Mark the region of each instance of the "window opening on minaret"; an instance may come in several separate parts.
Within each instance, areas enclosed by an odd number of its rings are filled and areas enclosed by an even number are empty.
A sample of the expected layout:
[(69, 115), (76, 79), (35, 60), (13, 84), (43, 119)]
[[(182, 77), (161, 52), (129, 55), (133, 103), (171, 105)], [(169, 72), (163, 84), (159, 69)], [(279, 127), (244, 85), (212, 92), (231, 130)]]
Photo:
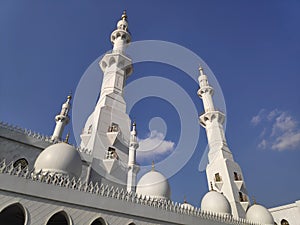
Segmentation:
[(118, 132), (119, 130), (119, 125), (115, 123), (112, 123), (110, 127), (109, 125), (108, 132)]
[(115, 148), (111, 147), (108, 147), (108, 149), (106, 153), (106, 159), (118, 159), (119, 158), (117, 153), (116, 152)]
[(237, 181), (241, 181), (242, 179), (241, 174), (239, 174), (236, 172), (234, 172), (234, 180)]
[(216, 173), (215, 176), (215, 181), (218, 182), (222, 181), (222, 179), (219, 173)]
[(240, 203), (241, 202), (247, 202), (248, 200), (247, 201), (247, 196), (241, 192), (239, 192)]

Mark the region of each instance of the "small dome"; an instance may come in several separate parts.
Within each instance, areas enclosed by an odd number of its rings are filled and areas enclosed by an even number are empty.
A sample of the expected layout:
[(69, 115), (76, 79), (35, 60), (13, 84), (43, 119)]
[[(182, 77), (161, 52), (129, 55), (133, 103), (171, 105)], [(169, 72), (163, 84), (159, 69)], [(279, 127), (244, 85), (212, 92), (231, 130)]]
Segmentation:
[(34, 165), (35, 171), (50, 172), (54, 173), (58, 173), (68, 175), (71, 177), (80, 177), (82, 170), (82, 163), (80, 155), (78, 151), (72, 146), (68, 144), (64, 143), (58, 143), (50, 146), (45, 149), (41, 152), (36, 160)]
[(154, 170), (152, 170), (141, 177), (137, 185), (137, 190), (135, 191), (139, 194), (153, 198), (162, 199), (170, 199), (170, 194), (171, 192), (170, 187), (168, 181), (165, 177), (165, 176), (158, 172)]
[(210, 191), (202, 198), (201, 205), (201, 210), (202, 210), (219, 213), (224, 214), (231, 214), (231, 207), (226, 197), (222, 194), (216, 191)]
[(246, 214), (246, 219), (251, 221), (254, 222), (269, 225), (274, 225), (274, 220), (270, 212), (264, 207), (260, 205), (256, 204), (250, 206), (247, 211)]

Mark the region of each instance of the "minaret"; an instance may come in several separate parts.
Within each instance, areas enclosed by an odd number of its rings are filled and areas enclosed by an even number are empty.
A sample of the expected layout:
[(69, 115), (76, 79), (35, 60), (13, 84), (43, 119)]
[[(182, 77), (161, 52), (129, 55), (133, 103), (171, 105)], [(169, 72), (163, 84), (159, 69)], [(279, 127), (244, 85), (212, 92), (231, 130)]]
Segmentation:
[(55, 117), (56, 125), (53, 134), (51, 138), (52, 141), (61, 141), (63, 130), (64, 132), (64, 128), (69, 122), (69, 118), (68, 113), (71, 107), (70, 100), (71, 102), (71, 95), (68, 95), (67, 98), (66, 102), (62, 105), (62, 108), (60, 114), (59, 114)]
[(232, 154), (228, 147), (224, 132), (223, 124), (225, 120), (225, 115), (214, 107), (213, 97), (214, 91), (212, 86), (208, 83), (208, 79), (201, 67), (199, 69), (200, 75), (198, 79), (200, 87), (198, 91), (198, 96), (202, 99), (205, 112), (199, 117), (200, 123), (206, 130), (209, 148), (208, 158), (209, 162), (206, 169), (208, 183), (210, 188), (211, 183), (216, 191), (223, 193), (230, 203), (233, 216), (243, 218), (245, 217), (245, 212), (249, 204), (248, 196), (241, 169), (238, 164), (234, 160)]
[[(110, 177), (113, 181), (117, 177), (116, 183), (127, 184), (127, 169), (131, 121), (129, 117), (126, 113), (126, 104), (123, 97), (123, 92), (127, 78), (132, 72), (132, 64), (131, 59), (126, 56), (125, 51), (131, 40), (131, 36), (128, 30), (128, 24), (125, 10), (117, 24), (117, 28), (112, 32), (110, 38), (113, 48), (111, 52), (104, 55), (104, 57), (100, 60), (99, 65), (103, 73), (103, 78), (100, 96), (94, 110), (87, 120), (81, 136), (81, 147), (92, 150), (93, 159), (98, 162), (93, 164), (93, 169), (99, 174), (105, 173), (106, 178)], [(94, 180), (98, 178), (93, 177)]]
[(128, 166), (127, 186), (127, 191), (130, 192), (135, 192), (136, 190), (136, 176), (139, 170), (139, 166), (136, 163), (136, 151), (139, 146), (137, 139), (136, 124), (137, 123), (133, 122), (131, 134), (130, 139), (129, 147)]

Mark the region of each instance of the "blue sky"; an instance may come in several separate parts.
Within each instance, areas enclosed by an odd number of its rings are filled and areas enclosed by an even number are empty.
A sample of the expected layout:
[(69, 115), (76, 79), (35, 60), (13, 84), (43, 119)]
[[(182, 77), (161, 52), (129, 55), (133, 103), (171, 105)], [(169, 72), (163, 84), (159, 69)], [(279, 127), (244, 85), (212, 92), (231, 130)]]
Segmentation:
[[(300, 198), (299, 162), (300, 154), (300, 103), (299, 84), (300, 58), (299, 1), (253, 1), (249, 2), (233, 1), (197, 1), (181, 2), (153, 1), (149, 2), (133, 1), (21, 1), (2, 0), (0, 4), (0, 72), (1, 76), (0, 91), (1, 106), (0, 111), (1, 120), (48, 135), (52, 133), (54, 126), (54, 118), (70, 90), (75, 91), (80, 79), (90, 64), (101, 55), (112, 48), (109, 38), (123, 10), (127, 10), (130, 30), (133, 41), (151, 40), (161, 40), (175, 43), (191, 50), (203, 59), (213, 72), (221, 86), (227, 108), (227, 140), (236, 160), (240, 165), (243, 171), (249, 196), (254, 196), (258, 202), (269, 207), (292, 202)], [(178, 143), (181, 128), (180, 117), (175, 107), (166, 100), (154, 97), (142, 99), (132, 108), (130, 115), (136, 119), (141, 140), (151, 137), (158, 139), (163, 136), (167, 142), (166, 150), (175, 148)], [(201, 128), (196, 149), (188, 163), (174, 176), (170, 178), (173, 200), (182, 202), (185, 195), (189, 202), (197, 206), (208, 188), (205, 173), (198, 170), (199, 164), (207, 143), (205, 131)], [(150, 76), (163, 77), (179, 85), (186, 93), (197, 109), (199, 115), (203, 110), (202, 103), (196, 94), (198, 87), (194, 81), (182, 71), (169, 65), (158, 63), (146, 62), (134, 64), (134, 73), (128, 80), (129, 84), (144, 77)], [(149, 131), (149, 123), (154, 126), (153, 131), (161, 129), (166, 132), (157, 133)], [(167, 154), (153, 157), (159, 161)], [(158, 117), (163, 118), (164, 122), (159, 121), (150, 119)], [(197, 125), (197, 117), (191, 117), (192, 121)], [(197, 64), (193, 70), (197, 73)], [(193, 139), (196, 134), (189, 134)], [(161, 127), (156, 127), (158, 121)], [(173, 89), (166, 87), (169, 92)]]

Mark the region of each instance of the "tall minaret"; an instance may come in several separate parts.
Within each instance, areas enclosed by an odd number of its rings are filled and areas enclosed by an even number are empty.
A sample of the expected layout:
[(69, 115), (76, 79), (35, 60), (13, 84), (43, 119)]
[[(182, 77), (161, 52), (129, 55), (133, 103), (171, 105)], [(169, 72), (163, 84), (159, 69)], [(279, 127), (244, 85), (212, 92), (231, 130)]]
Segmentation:
[(211, 183), (217, 191), (223, 193), (230, 203), (233, 216), (243, 218), (245, 217), (245, 212), (249, 204), (248, 196), (241, 169), (238, 164), (234, 160), (232, 154), (228, 147), (225, 136), (223, 125), (225, 118), (224, 114), (216, 109), (212, 97), (214, 93), (213, 87), (208, 82), (208, 78), (204, 73), (202, 67), (199, 68), (200, 74), (198, 79), (200, 87), (198, 91), (198, 96), (202, 99), (205, 112), (199, 117), (200, 123), (206, 130), (209, 148), (208, 158), (209, 160), (206, 170), (209, 189)]
[(69, 122), (69, 118), (68, 113), (71, 107), (70, 100), (71, 102), (71, 95), (68, 95), (67, 98), (66, 102), (62, 105), (62, 108), (60, 114), (59, 114), (55, 117), (56, 125), (53, 134), (51, 138), (52, 141), (61, 141), (63, 130), (64, 132), (64, 128)]
[(127, 191), (130, 192), (135, 192), (136, 190), (136, 176), (139, 170), (139, 167), (136, 163), (136, 151), (139, 146), (137, 139), (136, 124), (137, 123), (133, 122), (132, 129), (130, 137), (129, 150), (128, 163), (128, 167), (127, 186)]
[[(111, 175), (111, 179), (118, 177), (118, 181), (126, 185), (127, 175), (127, 168), (129, 145), (131, 121), (129, 117), (126, 113), (126, 104), (123, 97), (123, 92), (127, 78), (132, 72), (132, 60), (125, 55), (125, 51), (131, 40), (131, 36), (128, 30), (128, 24), (125, 10), (117, 24), (117, 28), (111, 34), (110, 39), (114, 49), (109, 53), (105, 54), (98, 64), (103, 72), (103, 78), (100, 96), (94, 110), (87, 120), (81, 136), (81, 147), (89, 149), (92, 151), (94, 161), (98, 163), (93, 163), (93, 169), (99, 174), (106, 173), (107, 178)], [(98, 178), (93, 177), (94, 180)]]

